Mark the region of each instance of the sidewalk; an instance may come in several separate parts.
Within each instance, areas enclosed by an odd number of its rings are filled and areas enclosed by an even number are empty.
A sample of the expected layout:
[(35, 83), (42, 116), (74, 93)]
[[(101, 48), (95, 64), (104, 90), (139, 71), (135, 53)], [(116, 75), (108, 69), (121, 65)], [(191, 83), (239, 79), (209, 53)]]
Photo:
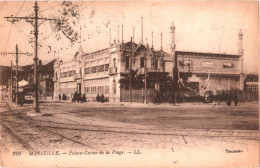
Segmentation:
[[(166, 103), (155, 104), (151, 103), (145, 104), (146, 103), (135, 102), (129, 103), (131, 102), (103, 102), (105, 103), (97, 102), (91, 102), (77, 103), (69, 101), (53, 101), (53, 103), (68, 103), (73, 104), (73, 106), (81, 105), (88, 106), (88, 105), (93, 106), (120, 106), (138, 108), (152, 108), (150, 107), (159, 108), (194, 108), (217, 107), (223, 107), (236, 108), (241, 107), (248, 106), (248, 103), (258, 104), (258, 101), (244, 102), (240, 102), (239, 101), (238, 106), (235, 106), (233, 102), (231, 106), (227, 106), (226, 103), (227, 102), (215, 102), (211, 103), (193, 102), (187, 102), (174, 104)], [(48, 102), (44, 102), (42, 103), (46, 103)]]
[[(103, 102), (105, 103), (97, 102), (89, 102), (79, 103), (68, 101), (51, 100), (47, 100), (45, 101), (39, 101), (40, 105), (42, 104), (40, 103), (53, 103), (64, 104), (62, 103), (70, 104), (74, 106), (115, 106), (119, 107), (120, 106), (138, 108), (185, 108), (198, 108), (213, 107), (211, 108), (218, 107), (223, 107), (236, 108), (248, 106), (248, 103), (252, 104), (256, 106), (259, 106), (259, 102), (257, 101), (244, 102), (240, 102), (239, 101), (238, 106), (235, 106), (233, 102), (231, 106), (227, 106), (225, 102), (201, 103), (203, 102), (192, 102), (178, 103), (174, 105), (173, 104), (165, 103), (156, 104), (150, 103), (147, 104), (138, 102), (131, 102), (133, 103), (127, 102), (114, 102), (116, 103), (110, 102)], [(9, 100), (2, 100), (5, 101), (12, 105), (12, 107), (18, 107), (19, 109), (26, 108), (33, 108), (33, 104), (26, 104), (22, 106), (19, 106)]]

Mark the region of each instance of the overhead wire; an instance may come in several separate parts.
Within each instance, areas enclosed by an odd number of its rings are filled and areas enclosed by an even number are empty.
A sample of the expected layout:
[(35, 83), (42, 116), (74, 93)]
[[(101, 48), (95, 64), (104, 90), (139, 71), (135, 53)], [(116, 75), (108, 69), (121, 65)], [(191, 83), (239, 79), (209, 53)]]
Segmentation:
[[(9, 30), (8, 37), (5, 48), (5, 52), (10, 38), (10, 35), (12, 28), (13, 23), (12, 22)], [(17, 16), (21, 10), (24, 5), (26, 1), (25, 0), (19, 9), (16, 15)]]
[(9, 41), (10, 35), (10, 34), (12, 27), (13, 23), (12, 22), (9, 30), (8, 37), (5, 48), (5, 52)]
[(26, 1), (27, 0), (25, 0), (18, 11), (16, 15), (17, 16), (24, 5)]
[(14, 24), (23, 34), (29, 38), (30, 36), (23, 31), (20, 27), (21, 26), (19, 26), (16, 24)]

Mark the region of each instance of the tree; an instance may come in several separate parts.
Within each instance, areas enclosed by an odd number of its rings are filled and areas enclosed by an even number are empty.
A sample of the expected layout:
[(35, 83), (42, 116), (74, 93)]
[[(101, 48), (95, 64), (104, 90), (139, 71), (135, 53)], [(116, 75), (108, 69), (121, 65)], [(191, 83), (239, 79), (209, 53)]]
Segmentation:
[(120, 88), (124, 88), (125, 86), (129, 86), (130, 82), (130, 73), (131, 73), (132, 88), (135, 89), (140, 89), (144, 87), (144, 85), (143, 78), (141, 74), (138, 74), (138, 70), (130, 70), (132, 71), (125, 76), (125, 77), (120, 79), (119, 81), (120, 85)]

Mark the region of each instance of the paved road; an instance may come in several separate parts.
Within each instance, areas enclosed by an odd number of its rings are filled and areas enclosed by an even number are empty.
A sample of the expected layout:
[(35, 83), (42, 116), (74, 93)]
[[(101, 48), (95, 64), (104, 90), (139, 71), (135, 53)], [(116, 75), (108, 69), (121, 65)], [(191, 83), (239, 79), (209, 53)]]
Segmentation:
[[(259, 135), (258, 102), (252, 102), (248, 103), (240, 103), (238, 107), (228, 107), (224, 105), (212, 105), (190, 104), (182, 105), (174, 107), (169, 105), (143, 105), (139, 106), (135, 105), (117, 105), (90, 103), (42, 103), (40, 107), (42, 116), (32, 117), (25, 114), (32, 110), (30, 106), (20, 107), (16, 107), (9, 103), (1, 103), (1, 121), (5, 126), (1, 125), (1, 144), (6, 144), (1, 147), (1, 152), (12, 153), (12, 151), (22, 151), (23, 155), (27, 156), (28, 151), (57, 150), (68, 154), (71, 150), (76, 151), (83, 151), (87, 150), (92, 152), (109, 151), (115, 154), (106, 162), (114, 168), (112, 159), (118, 163), (123, 163), (127, 160), (133, 167), (136, 163), (132, 159), (140, 159), (144, 165), (155, 166), (161, 165), (177, 167), (189, 167), (192, 165), (196, 165), (200, 167), (211, 165), (213, 163), (218, 163), (217, 167), (221, 167), (225, 165), (243, 165), (250, 166), (258, 164)], [(79, 156), (73, 159), (83, 159)]]

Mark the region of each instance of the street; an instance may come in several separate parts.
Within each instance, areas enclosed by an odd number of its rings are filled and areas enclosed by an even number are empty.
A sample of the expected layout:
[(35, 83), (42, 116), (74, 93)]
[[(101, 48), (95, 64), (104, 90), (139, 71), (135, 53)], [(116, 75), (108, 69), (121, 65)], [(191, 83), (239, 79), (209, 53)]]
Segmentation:
[[(79, 160), (88, 155), (88, 166), (94, 165), (94, 161), (98, 161), (99, 157), (106, 160), (106, 165), (114, 167), (122, 165), (133, 166), (145, 166), (200, 167), (213, 165), (209, 167), (244, 166), (257, 166), (259, 162), (259, 131), (258, 102), (250, 102), (240, 103), (237, 107), (233, 106), (206, 104), (182, 104), (175, 106), (167, 104), (153, 105), (85, 103), (62, 103), (46, 102), (40, 104), (41, 116), (29, 116), (25, 114), (29, 111), (32, 111), (32, 106), (25, 105), (24, 107), (16, 106), (12, 103), (2, 101), (1, 104), (1, 146), (2, 162), (11, 159), (32, 158), (37, 161), (41, 162), (40, 157), (34, 157), (29, 155), (41, 155), (41, 157), (50, 157), (47, 155), (57, 155), (55, 163), (59, 165), (67, 163), (68, 165), (72, 164), (69, 160), (73, 158), (67, 156), (74, 155), (73, 159)], [(110, 156), (100, 156), (100, 151), (110, 151)], [(21, 152), (21, 156), (14, 158), (15, 152)], [(134, 162), (137, 158), (142, 164)], [(62, 158), (67, 158), (65, 162), (60, 160)], [(51, 162), (46, 165), (53, 166), (53, 162)], [(14, 166), (15, 164), (8, 163), (8, 165)], [(79, 161), (79, 165), (85, 163)]]

